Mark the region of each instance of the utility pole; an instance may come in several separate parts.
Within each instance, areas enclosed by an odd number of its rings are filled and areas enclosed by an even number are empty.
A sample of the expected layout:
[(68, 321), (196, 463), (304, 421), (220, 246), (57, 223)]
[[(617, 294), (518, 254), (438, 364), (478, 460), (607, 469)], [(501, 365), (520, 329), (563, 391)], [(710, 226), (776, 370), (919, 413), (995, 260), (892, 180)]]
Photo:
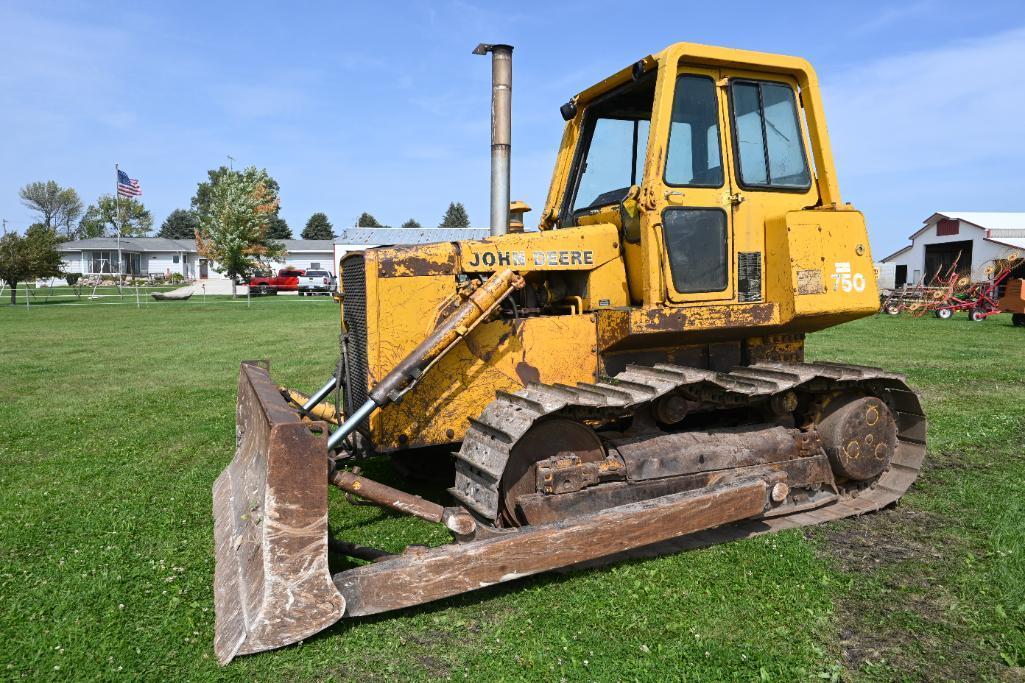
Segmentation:
[(0, 219), (0, 222), (2, 222), (3, 230), (3, 236), (6, 236), (7, 232), (6, 227), (8, 221), (5, 217), (4, 219)]
[(229, 154), (228, 153), (227, 158), (229, 161), (229, 170), (233, 170), (233, 165), (234, 157)]

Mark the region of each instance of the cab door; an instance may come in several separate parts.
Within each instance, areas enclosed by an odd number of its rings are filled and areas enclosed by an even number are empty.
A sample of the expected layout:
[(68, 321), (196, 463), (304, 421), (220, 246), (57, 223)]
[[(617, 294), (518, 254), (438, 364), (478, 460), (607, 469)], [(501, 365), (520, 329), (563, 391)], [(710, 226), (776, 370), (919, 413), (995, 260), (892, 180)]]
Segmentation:
[(727, 166), (725, 122), (726, 110), (717, 86), (720, 76), (718, 70), (681, 64), (678, 68), (671, 98), (661, 113), (668, 118), (668, 126), (658, 132), (666, 135), (664, 163), (660, 164), (661, 178), (652, 179), (658, 221), (652, 236), (658, 241), (667, 299), (673, 303), (726, 302), (735, 301), (734, 266), (735, 242), (732, 213), (729, 198), (733, 191)]
[[(766, 257), (775, 249), (782, 249), (786, 244), (786, 213), (818, 204), (818, 194), (810, 166), (804, 118), (801, 114), (797, 82), (789, 76), (742, 70), (722, 70), (718, 83), (726, 114), (724, 124), (727, 164), (731, 171), (729, 181), (734, 189), (727, 199), (732, 220), (738, 303), (765, 301), (764, 282), (779, 279), (790, 280), (790, 263)], [(788, 269), (786, 273), (763, 272), (766, 262)], [(802, 245), (818, 253), (820, 244)]]

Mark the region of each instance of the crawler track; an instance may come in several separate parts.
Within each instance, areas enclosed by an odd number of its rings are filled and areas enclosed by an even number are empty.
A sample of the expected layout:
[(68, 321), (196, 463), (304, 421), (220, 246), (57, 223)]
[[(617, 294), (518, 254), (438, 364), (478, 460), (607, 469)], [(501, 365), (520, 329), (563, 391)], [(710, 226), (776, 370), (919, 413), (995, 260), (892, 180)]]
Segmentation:
[(496, 398), (472, 424), (456, 457), (456, 484), (450, 491), (459, 501), (488, 521), (497, 519), (500, 481), (512, 448), (537, 420), (554, 416), (567, 417), (600, 426), (633, 414), (637, 409), (667, 393), (677, 392), (704, 404), (727, 408), (747, 406), (787, 391), (817, 395), (833, 392), (857, 390), (884, 400), (896, 418), (898, 433), (897, 448), (889, 466), (870, 486), (846, 490), (841, 497), (818, 508), (777, 517), (749, 520), (683, 537), (656, 552), (697, 547), (763, 533), (816, 524), (875, 511), (898, 500), (916, 479), (925, 454), (926, 420), (916, 393), (908, 387), (902, 376), (870, 367), (829, 363), (806, 364), (762, 363), (723, 373), (671, 365), (630, 366), (613, 379), (575, 386), (532, 384), (517, 393), (500, 392)]

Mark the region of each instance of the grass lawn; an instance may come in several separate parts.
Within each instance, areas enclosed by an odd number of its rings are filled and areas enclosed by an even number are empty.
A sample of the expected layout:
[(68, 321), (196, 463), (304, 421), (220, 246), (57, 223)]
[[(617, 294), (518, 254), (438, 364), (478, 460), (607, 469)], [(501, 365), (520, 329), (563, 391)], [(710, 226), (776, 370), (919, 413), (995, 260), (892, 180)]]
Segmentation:
[[(923, 475), (899, 507), (865, 518), (592, 571), (541, 576), (382, 617), (345, 621), (303, 644), (217, 666), (213, 656), (211, 483), (233, 455), (234, 403), (239, 359), (269, 357), (277, 380), (307, 390), (320, 385), (334, 363), (338, 331), (335, 305), (301, 305), (283, 298), (254, 299), (251, 306), (198, 302), (144, 305), (0, 307), (0, 638), (0, 678), (283, 679), (660, 680), (972, 680), (1022, 677), (1025, 664), (1025, 378), (1025, 334), (1002, 315), (982, 323), (880, 317), (860, 321), (809, 337), (809, 357), (876, 365), (904, 373), (923, 394), (930, 419), (930, 452)], [(338, 536), (395, 550), (409, 542), (437, 542), (445, 538), (429, 525), (364, 506), (352, 507), (332, 493), (332, 522)]]

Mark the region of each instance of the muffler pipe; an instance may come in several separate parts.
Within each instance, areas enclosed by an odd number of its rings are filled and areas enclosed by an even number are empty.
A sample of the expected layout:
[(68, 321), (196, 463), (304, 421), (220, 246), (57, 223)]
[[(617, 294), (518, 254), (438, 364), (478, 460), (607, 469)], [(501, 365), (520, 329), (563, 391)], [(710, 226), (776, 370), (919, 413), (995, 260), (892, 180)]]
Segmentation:
[(511, 146), (511, 132), (512, 46), (505, 44), (487, 44), (481, 43), (473, 50), (473, 54), (480, 55), (492, 54), (492, 111), (490, 214), (491, 221), (490, 234), (494, 236), (507, 234), (509, 221)]

